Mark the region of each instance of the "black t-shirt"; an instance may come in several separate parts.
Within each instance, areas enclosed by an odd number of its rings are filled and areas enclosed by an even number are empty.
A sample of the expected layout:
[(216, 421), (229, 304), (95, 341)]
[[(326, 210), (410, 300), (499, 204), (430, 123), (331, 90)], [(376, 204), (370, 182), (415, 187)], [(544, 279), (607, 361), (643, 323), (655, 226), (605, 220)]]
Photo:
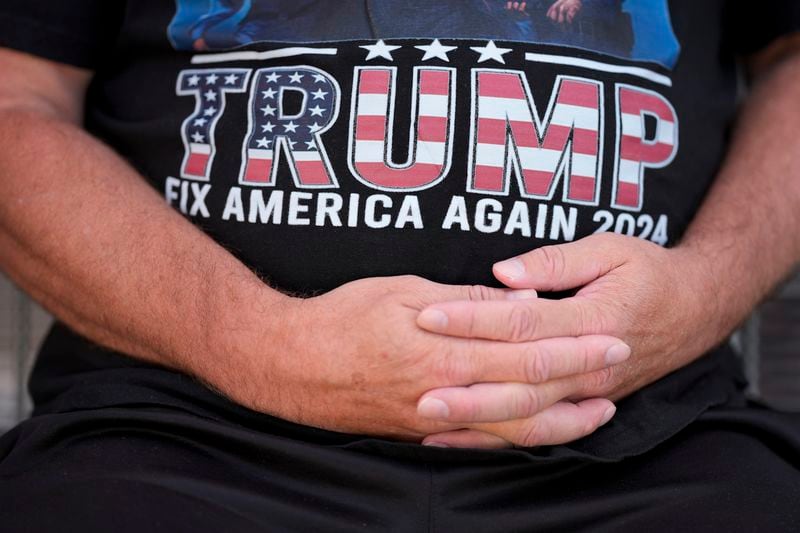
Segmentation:
[[(198, 0), (80, 1), (6, 0), (0, 7), (0, 44), (96, 71), (87, 100), (86, 127), (130, 161), (167, 201), (277, 288), (301, 294), (317, 293), (363, 277), (415, 274), (443, 283), (493, 284), (492, 263), (543, 245), (572, 241), (598, 232), (613, 231), (667, 245), (675, 244), (691, 221), (722, 160), (737, 98), (736, 55), (755, 51), (800, 25), (800, 7), (792, 1), (764, 2), (756, 9), (741, 1), (591, 0), (558, 2), (570, 15), (560, 21), (554, 0), (528, 1), (526, 11), (509, 10), (501, 0), (443, 1)], [(704, 409), (738, 397), (735, 368), (727, 351), (716, 353), (632, 396), (619, 407), (616, 436), (608, 429), (587, 446), (591, 451), (613, 454), (627, 446), (642, 450), (680, 428)]]

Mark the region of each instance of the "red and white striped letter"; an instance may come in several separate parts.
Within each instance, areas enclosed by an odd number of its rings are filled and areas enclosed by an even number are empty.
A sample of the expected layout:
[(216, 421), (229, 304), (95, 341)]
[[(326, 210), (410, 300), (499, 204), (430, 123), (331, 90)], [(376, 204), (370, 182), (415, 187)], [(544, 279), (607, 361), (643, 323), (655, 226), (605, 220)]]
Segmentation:
[[(628, 85), (618, 84), (616, 89), (617, 99), (618, 142), (616, 152), (612, 204), (615, 208), (639, 212), (643, 206), (644, 168), (662, 168), (670, 164), (676, 154), (678, 146), (678, 121), (676, 113), (670, 102), (657, 93)], [(655, 131), (652, 139), (647, 139), (645, 129), (645, 115), (655, 118)]]
[[(307, 66), (261, 68), (256, 73), (250, 96), (248, 132), (243, 145), (243, 156), (238, 183), (246, 185), (275, 186), (281, 154), (285, 155), (292, 176), (298, 188), (328, 188), (339, 186), (320, 136), (331, 128), (337, 118), (341, 91), (337, 82), (330, 74), (316, 68)], [(290, 110), (287, 104), (290, 93), (298, 107)]]
[(201, 181), (209, 181), (211, 166), (216, 151), (215, 144), (215, 126), (225, 109), (226, 93), (241, 93), (246, 91), (251, 69), (222, 68), (222, 69), (184, 70), (179, 73), (176, 90), (177, 94), (183, 96), (194, 96), (196, 101), (195, 110), (182, 124), (181, 133), (185, 151), (180, 173), (183, 178)]
[(597, 205), (599, 200), (603, 121), (602, 84), (598, 81), (561, 76), (557, 78), (548, 109), (542, 122), (523, 72), (488, 69), (473, 69), (473, 96), (468, 191), (486, 194), (509, 195), (511, 169), (516, 173), (522, 197), (551, 200), (562, 175), (564, 180), (563, 197), (565, 202), (580, 204)]
[(452, 133), (455, 96), (455, 70), (448, 68), (416, 67), (414, 71), (412, 91), (412, 121), (409, 139), (409, 157), (405, 163), (397, 164), (391, 161), (394, 120), (396, 67), (358, 67), (355, 71), (352, 120), (349, 147), (349, 163), (354, 176), (367, 185), (378, 190), (420, 190), (433, 186), (445, 177), (450, 168), (452, 155)]

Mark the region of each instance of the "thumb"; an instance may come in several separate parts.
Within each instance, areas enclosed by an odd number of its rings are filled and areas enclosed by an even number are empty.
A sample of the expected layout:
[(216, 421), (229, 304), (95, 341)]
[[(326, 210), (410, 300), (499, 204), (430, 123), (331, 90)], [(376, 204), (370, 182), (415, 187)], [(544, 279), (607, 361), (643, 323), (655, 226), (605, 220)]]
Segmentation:
[(507, 260), (493, 264), (493, 272), (496, 278), (507, 286), (516, 289), (533, 289), (546, 292), (572, 289), (585, 285), (606, 274), (622, 264), (625, 259), (618, 236), (607, 234), (600, 234), (584, 238), (572, 243), (542, 247)]

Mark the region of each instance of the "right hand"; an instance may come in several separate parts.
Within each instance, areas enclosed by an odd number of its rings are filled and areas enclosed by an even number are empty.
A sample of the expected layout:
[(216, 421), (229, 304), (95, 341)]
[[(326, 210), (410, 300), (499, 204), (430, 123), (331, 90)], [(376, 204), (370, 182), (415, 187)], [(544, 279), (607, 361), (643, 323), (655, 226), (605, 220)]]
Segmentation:
[[(270, 349), (271, 357), (251, 357), (241, 363), (250, 367), (229, 384), (215, 384), (219, 389), (247, 407), (299, 423), (336, 431), (419, 441), (428, 434), (462, 429), (458, 424), (437, 421), (417, 415), (417, 402), (425, 392), (436, 388), (488, 382), (513, 382), (534, 383), (605, 368), (605, 352), (620, 340), (605, 336), (551, 339), (518, 343), (450, 337), (427, 332), (416, 326), (417, 313), (431, 303), (452, 300), (479, 300), (536, 297), (532, 291), (522, 292), (476, 286), (453, 286), (438, 284), (413, 276), (370, 278), (351, 282), (321, 296), (305, 299), (290, 298), (281, 312), (285, 334), (280, 342), (268, 338), (252, 348), (251, 355)], [(565, 440), (574, 440), (596, 429), (611, 403), (605, 399), (589, 400), (587, 409), (575, 410), (575, 433)], [(542, 401), (542, 409), (561, 401), (554, 387), (554, 397)], [(565, 353), (575, 354), (569, 358), (551, 356)]]

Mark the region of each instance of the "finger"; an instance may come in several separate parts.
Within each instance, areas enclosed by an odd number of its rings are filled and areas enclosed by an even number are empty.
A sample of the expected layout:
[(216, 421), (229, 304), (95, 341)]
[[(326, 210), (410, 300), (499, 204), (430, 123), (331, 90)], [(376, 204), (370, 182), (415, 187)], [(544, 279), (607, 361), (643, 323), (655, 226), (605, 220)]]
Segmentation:
[(422, 441), (423, 445), (430, 446), (460, 448), (495, 449), (511, 448), (513, 444), (503, 439), (491, 434), (475, 430), (466, 429), (430, 435)]
[[(435, 284), (434, 288), (422, 294), (424, 299), (420, 304), (421, 308), (428, 305), (428, 310), (422, 322), (418, 321), (419, 326), (434, 332), (438, 329), (443, 329), (447, 327), (448, 318), (443, 311), (431, 308), (429, 304), (452, 301), (484, 302), (493, 301), (521, 301), (535, 299), (539, 296), (536, 290), (530, 289), (507, 289), (493, 288), (479, 285), (453, 286)], [(430, 327), (423, 326), (424, 323)]]
[(555, 21), (557, 18), (557, 12), (556, 14), (557, 5), (555, 4), (548, 9), (547, 13), (547, 17)]
[(487, 301), (523, 300), (537, 298), (537, 290), (524, 288), (520, 289), (497, 288), (480, 285), (455, 285), (433, 284), (433, 288), (426, 294), (428, 301), (442, 302), (443, 301), (470, 301), (474, 302)]
[(560, 300), (535, 299), (496, 301), (459, 301), (436, 303), (428, 306), (419, 313), (416, 321), (418, 326), (430, 332), (466, 338), (521, 342), (553, 337), (575, 337), (583, 335), (603, 333), (602, 329), (608, 324), (609, 319), (596, 301), (583, 297), (573, 297)]
[(451, 387), (432, 390), (424, 394), (418, 403), (417, 411), (420, 416), (446, 422), (467, 424), (497, 422), (529, 418), (576, 392), (574, 384), (568, 380), (557, 380), (537, 385), (518, 383), (480, 383), (465, 387)]
[(565, 22), (565, 8), (563, 5), (559, 7), (558, 20), (558, 22), (562, 24)]
[(445, 285), (440, 295), (435, 298), (438, 300), (449, 300), (453, 298), (459, 298), (473, 302), (484, 301), (506, 300), (509, 292), (505, 290), (481, 285), (470, 285), (448, 286)]
[(626, 259), (626, 242), (617, 236), (603, 235), (595, 235), (567, 244), (542, 247), (508, 260), (496, 263), (493, 267), (494, 276), (505, 285), (515, 288), (532, 288), (541, 291), (556, 291), (570, 289), (582, 286), (598, 278), (624, 263)]
[(599, 335), (590, 335), (581, 337), (548, 338), (526, 343), (515, 343), (483, 341), (473, 342), (461, 352), (456, 352), (455, 357), (461, 357), (470, 367), (463, 377), (467, 384), (511, 381), (530, 384), (544, 383), (555, 379), (592, 373), (624, 362), (630, 357), (631, 350), (624, 342), (614, 337)]
[(526, 8), (527, 4), (528, 3), (524, 1), (520, 3), (520, 11), (524, 11)]
[[(559, 402), (531, 418), (498, 423), (480, 424), (469, 428), (489, 433), (513, 443), (517, 446), (526, 447), (563, 444), (587, 436), (610, 421), (616, 411), (614, 404), (608, 400), (601, 398), (593, 398), (577, 403)], [(450, 445), (450, 441), (437, 438), (444, 445)]]

